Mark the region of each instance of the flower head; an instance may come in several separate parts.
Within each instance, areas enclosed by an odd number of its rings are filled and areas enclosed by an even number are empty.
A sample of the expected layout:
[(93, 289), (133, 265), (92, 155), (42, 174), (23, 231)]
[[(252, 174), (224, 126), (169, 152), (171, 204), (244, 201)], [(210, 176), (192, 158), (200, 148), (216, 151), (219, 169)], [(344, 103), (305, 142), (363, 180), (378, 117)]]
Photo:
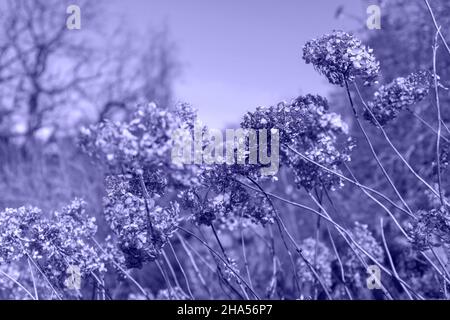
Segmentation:
[(343, 86), (346, 81), (353, 81), (357, 78), (363, 79), (367, 85), (374, 82), (379, 72), (379, 63), (373, 54), (372, 49), (368, 48), (362, 44), (360, 40), (345, 32), (341, 31), (335, 31), (331, 34), (327, 34), (319, 38), (308, 41), (303, 48), (303, 59), (308, 63), (312, 63), (316, 70), (327, 77), (330, 83)]
[[(273, 128), (278, 130), (280, 135), (280, 149), (281, 164), (290, 167), (294, 172), (297, 185), (310, 190), (316, 186), (331, 189), (341, 186), (342, 182), (340, 178), (313, 163), (313, 161), (335, 171), (339, 171), (339, 166), (342, 162), (350, 160), (350, 152), (353, 147), (351, 139), (347, 137), (348, 130), (347, 126), (337, 114), (330, 112), (327, 100), (321, 96), (307, 95), (298, 97), (289, 104), (283, 103), (267, 108), (259, 108), (254, 112), (250, 112), (245, 115), (240, 127), (247, 128)], [(290, 149), (298, 151), (302, 156)]]
[[(192, 217), (194, 222), (199, 225), (210, 225), (214, 222), (218, 222), (220, 227), (232, 230), (236, 227), (236, 222), (245, 227), (250, 223), (266, 225), (268, 223), (273, 223), (275, 214), (266, 197), (259, 193), (249, 191), (241, 184), (236, 180), (236, 176), (227, 172), (223, 177), (227, 176), (227, 184), (224, 184), (217, 180), (217, 175), (212, 179), (207, 175), (203, 177), (202, 182), (208, 186), (208, 190), (204, 196), (200, 196), (199, 191), (194, 188), (186, 191), (181, 194), (182, 202), (182, 206), (186, 209), (192, 212)], [(217, 174), (221, 170), (227, 170), (224, 164), (213, 171)]]
[(411, 241), (415, 248), (419, 250), (427, 250), (431, 246), (439, 246), (443, 243), (450, 244), (450, 215), (448, 211), (445, 207), (442, 207), (437, 209), (433, 209), (428, 211), (420, 210), (417, 213), (417, 219), (412, 222), (408, 227), (409, 234), (411, 238)]
[(155, 204), (154, 199), (146, 199), (146, 196), (136, 190), (130, 183), (131, 178), (121, 175), (116, 176), (109, 176), (106, 180), (106, 190), (107, 194), (104, 200), (104, 211), (106, 219), (117, 238), (118, 246), (123, 253), (125, 257), (127, 267), (133, 267), (140, 268), (145, 261), (154, 260), (159, 254), (162, 248), (175, 230), (178, 222), (179, 209), (177, 203), (171, 203), (169, 207), (163, 208)]
[[(418, 71), (420, 72), (410, 74), (406, 77), (398, 77), (388, 84), (380, 87), (377, 92), (375, 92), (373, 100), (368, 103), (371, 112), (380, 125), (384, 125), (397, 117), (400, 112), (406, 109), (410, 106), (423, 100), (427, 95), (431, 86), (433, 77), (428, 71)], [(364, 115), (366, 119), (376, 124), (371, 114), (366, 110)]]
[(76, 266), (80, 273), (80, 277), (87, 277), (93, 272), (100, 273), (106, 271), (105, 267), (96, 248), (91, 244), (91, 239), (95, 234), (97, 229), (95, 219), (86, 214), (86, 203), (82, 200), (76, 199), (60, 211), (56, 211), (50, 214), (44, 214), (40, 209), (29, 207), (23, 207), (16, 209), (6, 209), (0, 213), (0, 264), (18, 263), (24, 259), (31, 261), (40, 266), (40, 272), (53, 286), (65, 288), (64, 282), (67, 277), (67, 269), (72, 266)]

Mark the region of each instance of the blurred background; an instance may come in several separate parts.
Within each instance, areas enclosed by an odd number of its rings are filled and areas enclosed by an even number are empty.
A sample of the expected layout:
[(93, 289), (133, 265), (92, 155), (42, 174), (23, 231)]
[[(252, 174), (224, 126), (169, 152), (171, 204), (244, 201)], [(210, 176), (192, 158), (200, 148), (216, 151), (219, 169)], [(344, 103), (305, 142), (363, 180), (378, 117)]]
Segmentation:
[[(269, 105), (310, 92), (324, 94), (332, 89), (312, 68), (301, 62), (301, 47), (309, 39), (334, 29), (356, 29), (365, 27), (365, 5), (360, 1), (326, 1), (302, 2), (290, 0), (279, 3), (271, 0), (219, 1), (193, 0), (145, 1), (141, 0), (123, 1), (35, 1), (25, 0), (13, 1), (1, 0), (0, 5), (0, 170), (0, 208), (23, 205), (28, 203), (50, 208), (57, 206), (77, 195), (93, 199), (89, 203), (100, 203), (101, 175), (96, 169), (92, 169), (76, 147), (76, 137), (80, 127), (106, 119), (122, 120), (136, 104), (154, 101), (164, 109), (181, 102), (191, 103), (198, 110), (200, 119), (211, 127), (220, 128), (237, 125), (245, 112), (261, 105)], [(70, 30), (66, 27), (67, 7), (73, 3), (81, 8), (81, 29)]]
[[(331, 1), (265, 0), (222, 1), (194, 0), (65, 1), (57, 0), (0, 0), (0, 209), (31, 204), (46, 210), (52, 210), (68, 203), (76, 196), (87, 200), (93, 215), (102, 216), (103, 171), (82, 153), (77, 146), (77, 134), (81, 127), (106, 119), (119, 120), (126, 118), (136, 104), (154, 101), (163, 109), (186, 101), (198, 110), (200, 119), (212, 128), (236, 127), (244, 113), (261, 105), (267, 106), (308, 93), (325, 95), (329, 100), (332, 112), (341, 113), (358, 145), (350, 166), (359, 181), (395, 197), (370, 153), (359, 130), (353, 127), (346, 95), (342, 88), (332, 86), (301, 58), (302, 47), (306, 41), (337, 29), (354, 33), (372, 48), (381, 65), (380, 84), (422, 69), (430, 70), (432, 66), (432, 49), (435, 29), (423, 0), (394, 0), (390, 1), (344, 0)], [(387, 130), (394, 144), (426, 181), (436, 182), (434, 133), (411, 113), (405, 112)], [(367, 125), (375, 147), (402, 195), (414, 209), (428, 209), (434, 206), (420, 185), (411, 176), (375, 128)], [(336, 219), (346, 225), (358, 220), (375, 227), (379, 225), (376, 214), (380, 209), (373, 203), (368, 203), (357, 188), (347, 186), (333, 195), (336, 206)], [(291, 214), (294, 208), (284, 208), (283, 215), (298, 240), (313, 235), (316, 222), (301, 215)], [(307, 203), (300, 192), (293, 190), (292, 177), (280, 169), (279, 180), (269, 187), (297, 201)], [(445, 0), (430, 0), (444, 35), (450, 36), (450, 2)], [(76, 3), (81, 9), (81, 30), (66, 29), (66, 7)], [(366, 27), (367, 7), (377, 3), (381, 8), (381, 30), (370, 30)], [(449, 87), (450, 59), (445, 51), (439, 50), (437, 60), (439, 75), (444, 86)], [(431, 100), (425, 100), (413, 110), (433, 127), (438, 126)], [(449, 90), (441, 90), (442, 117), (446, 124), (450, 119)], [(373, 88), (362, 93), (367, 99), (373, 95)], [(449, 183), (447, 174), (444, 183), (447, 188)]]

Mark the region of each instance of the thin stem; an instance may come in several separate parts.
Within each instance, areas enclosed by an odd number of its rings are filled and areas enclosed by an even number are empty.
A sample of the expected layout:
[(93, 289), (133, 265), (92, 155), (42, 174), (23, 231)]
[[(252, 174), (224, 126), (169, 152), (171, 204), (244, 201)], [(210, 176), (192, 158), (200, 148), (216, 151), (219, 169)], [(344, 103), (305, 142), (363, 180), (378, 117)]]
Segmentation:
[[(374, 201), (380, 205), (387, 213), (394, 222), (397, 227), (408, 240), (410, 239), (409, 235), (407, 233), (396, 218), (391, 211), (380, 202), (369, 194), (363, 189), (361, 189), (362, 191)], [(347, 165), (348, 164), (343, 164), (345, 165), (347, 169), (356, 181), (356, 179), (352, 172)]]
[(31, 263), (29, 259), (27, 259), (27, 261), (30, 272), (33, 285), (34, 292), (35, 294), (36, 300), (39, 300), (39, 296), (38, 295), (36, 283), (33, 270), (32, 269)]
[(225, 258), (228, 262), (231, 262), (231, 260), (229, 259), (223, 246), (213, 224), (211, 222), (210, 226), (212, 230), (216, 240)]
[(385, 195), (370, 187), (363, 185), (356, 181), (349, 178), (338, 172), (328, 168), (312, 159), (309, 158), (303, 154), (289, 146), (286, 146), (287, 148), (299, 156), (306, 161), (310, 162), (321, 168), (326, 171), (331, 173), (339, 177), (344, 180), (353, 184), (359, 187), (369, 191), (377, 195), (378, 195), (387, 201), (393, 206), (403, 212), (409, 215), (411, 215), (411, 213), (402, 208), (401, 208)]
[(442, 260), (436, 252), (434, 247), (430, 246), (430, 251), (431, 251), (433, 255), (436, 259), (443, 270), (448, 279), (449, 277), (450, 279), (450, 275)]
[[(445, 265), (435, 250), (431, 245), (430, 248), (430, 249), (435, 258), (436, 259), (446, 275), (449, 276), (449, 274)], [(445, 299), (448, 299), (447, 290), (447, 283), (446, 285), (445, 277), (443, 277), (443, 287), (444, 295)]]
[(173, 279), (174, 279), (175, 285), (181, 289), (181, 287), (178, 281), (176, 274), (170, 261), (167, 255), (164, 250), (162, 250), (162, 254), (167, 265), (171, 274)]
[[(130, 273), (125, 270), (122, 266), (113, 259), (111, 261), (115, 267), (119, 269), (126, 277), (127, 278), (136, 286), (147, 299), (149, 299), (148, 293), (145, 290), (130, 274)], [(108, 255), (108, 254), (98, 242), (95, 238), (91, 237), (90, 236), (90, 240), (106, 255)]]
[[(437, 135), (438, 134), (436, 129), (424, 119), (419, 115), (413, 111), (411, 110), (409, 110), (410, 113), (426, 126), (435, 134)], [(450, 140), (446, 138), (447, 137), (441, 135), (441, 139), (449, 143), (450, 143)], [(444, 124), (442, 120), (441, 122), (444, 126), (445, 128), (445, 122)]]
[(150, 196), (146, 187), (143, 175), (142, 173), (139, 173), (139, 180), (144, 198), (146, 212), (147, 220), (147, 228), (149, 231), (147, 234), (148, 241), (151, 242), (153, 241), (153, 237), (154, 233), (152, 224), (151, 219), (149, 202), (150, 198)]
[(445, 276), (447, 275), (441, 272), (441, 271), (436, 265), (425, 253), (426, 252), (421, 251), (421, 254), (428, 262), (433, 268), (446, 282), (450, 284), (450, 278), (448, 278)]
[(442, 125), (441, 112), (439, 94), (438, 86), (437, 73), (436, 59), (438, 46), (437, 43), (438, 37), (438, 33), (440, 33), (440, 26), (435, 36), (433, 51), (433, 67), (434, 81), (435, 95), (437, 111), (438, 121), (437, 139), (436, 144), (437, 163), (438, 179), (438, 184), (439, 194), (442, 207), (445, 205), (444, 199), (444, 195), (442, 187), (441, 167), (440, 154), (440, 145)]
[(246, 250), (245, 242), (242, 225), (241, 225), (240, 229), (241, 237), (241, 244), (242, 252), (245, 268), (247, 274), (248, 282), (249, 280), (249, 284), (253, 289), (253, 285), (252, 278), (250, 273), (250, 269), (247, 257)]
[(190, 235), (199, 241), (212, 253), (223, 262), (232, 273), (247, 287), (256, 298), (258, 300), (260, 300), (258, 296), (252, 289), (245, 279), (242, 278), (228, 263), (219, 253), (212, 248), (204, 241), (202, 239), (192, 232), (178, 225), (178, 229)]
[[(350, 233), (345, 228), (341, 226), (332, 219), (331, 218), (323, 207), (322, 208), (325, 214), (323, 214), (307, 206), (284, 198), (269, 192), (264, 191), (263, 193), (273, 198), (297, 207), (301, 208), (320, 216), (326, 221), (332, 224), (336, 229), (343, 237), (351, 249), (355, 252), (353, 246), (351, 246), (350, 242), (358, 249), (383, 270), (384, 272), (393, 277), (395, 277), (390, 270), (385, 267), (355, 241)], [(253, 190), (263, 192), (258, 189), (239, 181), (243, 185)], [(409, 285), (405, 281), (400, 278), (395, 278), (400, 282), (409, 288)], [(419, 299), (423, 299), (423, 296), (418, 295)], [(317, 203), (314, 197), (312, 197), (313, 201)], [(359, 254), (355, 253), (357, 256)], [(438, 271), (441, 275), (440, 271)], [(311, 194), (308, 195), (312, 196)]]
[(154, 261), (162, 276), (166, 284), (167, 288), (170, 291), (169, 296), (170, 296), (173, 294), (176, 299), (178, 299), (179, 298), (176, 292), (172, 286), (168, 276), (165, 271), (162, 267), (160, 261), (159, 263), (158, 259), (155, 259)]
[[(284, 242), (284, 238), (282, 235), (282, 231), (284, 231), (288, 237), (295, 248), (300, 257), (304, 262), (310, 270), (321, 286), (330, 301), (332, 298), (324, 281), (315, 268), (305, 257), (302, 250), (288, 230), (284, 223), (282, 219), (279, 215), (272, 201), (268, 195), (260, 185), (250, 177), (247, 177), (265, 196), (271, 205), (272, 209), (273, 209), (275, 214), (278, 227), (280, 231), (280, 235), (289, 253), (289, 250), (286, 243)], [(294, 276), (296, 276), (296, 270), (294, 265)]]
[[(359, 254), (353, 247), (350, 243), (349, 240), (354, 244), (356, 248), (360, 250), (363, 253), (371, 260), (382, 270), (390, 276), (394, 278), (408, 288), (411, 288), (406, 282), (397, 275), (393, 273), (385, 267), (360, 245), (353, 239), (352, 235), (349, 231), (345, 230), (337, 230), (348, 244), (350, 248), (355, 254), (367, 270), (368, 266), (367, 263), (361, 258)], [(380, 280), (381, 288), (386, 296), (390, 299), (393, 299), (392, 295), (389, 291), (383, 284)], [(325, 208), (321, 206), (311, 193), (309, 193), (310, 196), (315, 203), (322, 208), (322, 209), (327, 216), (330, 217)], [(419, 294), (412, 291), (419, 299), (423, 300), (424, 298)]]
[(272, 227), (270, 224), (268, 227), (270, 240), (267, 240), (255, 230), (251, 227), (250, 229), (257, 237), (263, 241), (263, 242), (267, 247), (269, 249), (272, 260), (272, 275), (269, 287), (272, 290), (267, 290), (268, 292), (267, 298), (269, 299), (272, 297), (272, 293), (275, 289), (276, 291), (277, 281), (277, 269), (278, 261), (275, 253), (274, 242), (274, 236), (273, 232)]
[(340, 269), (341, 280), (344, 286), (345, 290), (346, 293), (350, 300), (353, 300), (351, 293), (347, 285), (345, 277), (345, 272), (344, 267), (333, 238), (329, 228), (329, 226), (327, 226), (327, 230), (329, 237), (330, 241), (332, 245), (333, 250), (336, 257), (337, 258)]
[[(222, 283), (226, 284), (227, 287), (239, 297), (239, 299), (243, 300), (244, 298), (239, 291), (235, 288), (234, 287), (224, 275), (222, 271), (222, 268), (219, 263), (220, 262), (216, 255), (209, 250), (208, 252), (212, 257), (216, 264), (216, 270), (214, 270), (211, 266), (210, 270), (217, 275), (217, 276), (219, 280), (219, 285), (222, 290), (227, 296), (230, 299), (232, 299), (230, 293), (225, 290)], [(198, 257), (209, 267), (209, 265), (199, 253), (192, 247), (190, 247), (193, 252), (195, 252)], [(201, 229), (199, 227), (198, 229), (201, 235), (205, 238)], [(218, 254), (220, 253), (215, 252)], [(205, 240), (204, 243), (206, 243)]]
[(96, 282), (95, 286), (97, 287), (98, 285), (102, 290), (102, 294), (101, 292), (102, 298), (100, 299), (105, 300), (105, 295), (107, 296), (109, 300), (113, 300), (111, 296), (105, 286), (104, 280), (99, 278), (93, 271), (89, 272)]
[[(320, 226), (321, 218), (322, 217), (318, 216), (317, 217), (316, 227), (315, 240), (314, 256), (313, 265), (316, 269), (317, 267), (317, 260), (318, 252), (320, 237)], [(317, 190), (316, 188), (315, 190), (316, 196), (319, 200), (320, 204), (322, 201), (322, 196), (319, 197)], [(315, 288), (315, 299), (317, 299), (317, 288)]]
[[(398, 277), (398, 274), (394, 263), (388, 247), (387, 242), (385, 237), (384, 228), (383, 218), (380, 218), (380, 226), (382, 239), (385, 250), (388, 257), (389, 262), (391, 266), (391, 268), (394, 274)], [(410, 300), (413, 300), (413, 298), (409, 292), (409, 291), (404, 285), (400, 283), (401, 286), (408, 296)]]
[(27, 252), (26, 255), (29, 260), (36, 268), (39, 271), (58, 298), (58, 299), (62, 300), (62, 296), (58, 293), (52, 284), (50, 280), (40, 267), (36, 261), (35, 262)]
[(185, 271), (180, 261), (179, 260), (175, 250), (170, 240), (169, 239), (168, 243), (170, 247), (174, 257), (183, 275), (187, 288), (189, 294), (192, 300), (194, 300), (194, 297), (191, 290), (189, 281)]
[(192, 245), (187, 242), (184, 242), (187, 247), (188, 247), (190, 251), (194, 253), (197, 258), (209, 269), (211, 273), (215, 273), (216, 272), (213, 266), (209, 264), (209, 262), (205, 259), (204, 255), (197, 251)]
[(30, 296), (32, 300), (36, 300), (36, 299), (30, 291), (25, 288), (22, 284), (7, 274), (2, 270), (0, 268), (0, 273), (5, 277), (12, 281), (14, 283), (20, 288), (29, 296)]
[(440, 196), (438, 192), (432, 187), (416, 172), (393, 144), (384, 129), (373, 114), (371, 110), (367, 105), (362, 97), (362, 96), (357, 85), (355, 83), (354, 85), (356, 90), (359, 96), (364, 107), (369, 113), (376, 123), (378, 127), (381, 131), (386, 140), (391, 147), (397, 155), (416, 178), (421, 182), (432, 192), (438, 197)]
[[(231, 265), (232, 262), (229, 258), (227, 254), (215, 229), (213, 223), (211, 223), (210, 226), (221, 250), (225, 258), (229, 263)], [(242, 285), (243, 284), (239, 284), (247, 300), (251, 300), (250, 299), (245, 289)]]
[[(371, 259), (375, 262), (377, 263), (377, 261), (363, 248), (355, 241), (351, 235), (347, 230), (343, 231), (338, 229), (339, 230), (337, 230), (346, 242), (350, 248), (365, 268), (367, 271), (368, 265), (365, 261), (351, 244), (347, 238), (348, 237), (351, 241), (354, 244), (364, 253)], [(308, 194), (320, 209), (321, 208), (325, 215), (326, 214), (331, 220), (331, 217), (326, 210), (310, 192)], [(380, 280), (381, 288), (383, 292), (387, 298), (393, 300), (393, 297)]]
[(440, 27), (439, 27), (436, 19), (432, 9), (428, 1), (429, 0), (424, 0), (430, 14), (433, 21), (435, 27), (449, 55), (450, 55), (450, 48), (447, 43), (441, 31), (440, 32)]
[(190, 249), (187, 246), (182, 236), (177, 233), (176, 234), (176, 235), (180, 242), (184, 250), (188, 256), (190, 261), (199, 280), (205, 290), (210, 297), (212, 297), (211, 293), (208, 286), (207, 286), (205, 281), (202, 275), (201, 274), (199, 269)]
[(350, 90), (349, 89), (347, 80), (345, 80), (345, 85), (347, 93), (353, 113), (357, 123), (365, 138), (368, 144), (372, 154), (378, 165), (382, 171), (385, 177), (393, 189), (400, 200), (408, 211), (412, 214), (412, 212), (408, 205), (396, 187), (391, 178), (387, 172), (379, 159), (371, 142), (369, 137), (360, 121), (354, 105)]
[[(335, 243), (334, 239), (331, 233), (329, 226), (327, 224), (327, 230), (333, 249), (338, 261), (340, 267), (341, 277), (346, 293), (351, 301), (352, 299), (353, 301), (352, 295), (349, 288), (348, 287), (347, 282), (345, 276), (345, 272), (344, 267), (336, 246)], [(335, 213), (337, 214), (337, 210), (327, 190), (325, 188), (325, 194)]]

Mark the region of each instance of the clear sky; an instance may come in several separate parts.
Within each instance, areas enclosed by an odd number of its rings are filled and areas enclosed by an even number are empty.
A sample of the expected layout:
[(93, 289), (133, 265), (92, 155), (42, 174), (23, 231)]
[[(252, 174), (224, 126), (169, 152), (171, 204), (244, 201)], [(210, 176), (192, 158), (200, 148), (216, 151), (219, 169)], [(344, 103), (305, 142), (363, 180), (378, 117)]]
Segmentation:
[[(331, 88), (322, 77), (315, 72), (311, 65), (306, 65), (301, 58), (301, 48), (306, 41), (334, 29), (353, 30), (364, 27), (366, 15), (362, 0), (126, 0), (113, 0), (112, 5), (116, 6), (116, 14), (123, 15), (123, 20), (127, 25), (143, 30), (149, 26), (157, 26), (165, 22), (173, 39), (177, 45), (184, 72), (175, 87), (177, 100), (191, 103), (199, 111), (200, 119), (212, 127), (223, 127), (239, 121), (242, 114), (260, 105), (274, 104), (281, 100), (289, 100), (301, 94), (311, 93), (326, 94)], [(335, 18), (335, 12), (340, 5), (344, 5), (346, 12), (361, 18), (360, 22), (348, 17)]]

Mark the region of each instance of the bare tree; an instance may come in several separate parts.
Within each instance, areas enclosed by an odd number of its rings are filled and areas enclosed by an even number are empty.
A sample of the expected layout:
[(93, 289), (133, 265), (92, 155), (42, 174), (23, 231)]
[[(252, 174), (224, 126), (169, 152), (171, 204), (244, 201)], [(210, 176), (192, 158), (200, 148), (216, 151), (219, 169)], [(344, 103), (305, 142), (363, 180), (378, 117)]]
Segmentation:
[(83, 26), (81, 30), (69, 30), (66, 26), (66, 9), (70, 2), (58, 0), (9, 0), (4, 7), (0, 7), (2, 22), (0, 33), (0, 137), (7, 139), (17, 136), (32, 139), (43, 127), (51, 134), (60, 133), (74, 127), (75, 121), (90, 119), (95, 121), (109, 115), (119, 109), (126, 110), (131, 105), (139, 101), (154, 100), (164, 105), (169, 103), (171, 98), (171, 84), (176, 75), (177, 65), (174, 58), (172, 45), (165, 29), (152, 35), (148, 43), (131, 49), (132, 37), (117, 36), (110, 41), (115, 43), (112, 47), (94, 23), (102, 11), (98, 2), (77, 1), (82, 10)]
[(116, 37), (116, 41), (111, 44), (112, 50), (108, 58), (108, 62), (104, 69), (101, 81), (103, 85), (99, 86), (101, 91), (97, 95), (100, 108), (98, 119), (102, 119), (119, 110), (128, 110), (136, 104), (152, 101), (163, 107), (170, 104), (173, 96), (172, 85), (180, 70), (176, 57), (176, 46), (171, 41), (166, 26), (160, 29), (148, 31), (145, 37), (127, 34)]

